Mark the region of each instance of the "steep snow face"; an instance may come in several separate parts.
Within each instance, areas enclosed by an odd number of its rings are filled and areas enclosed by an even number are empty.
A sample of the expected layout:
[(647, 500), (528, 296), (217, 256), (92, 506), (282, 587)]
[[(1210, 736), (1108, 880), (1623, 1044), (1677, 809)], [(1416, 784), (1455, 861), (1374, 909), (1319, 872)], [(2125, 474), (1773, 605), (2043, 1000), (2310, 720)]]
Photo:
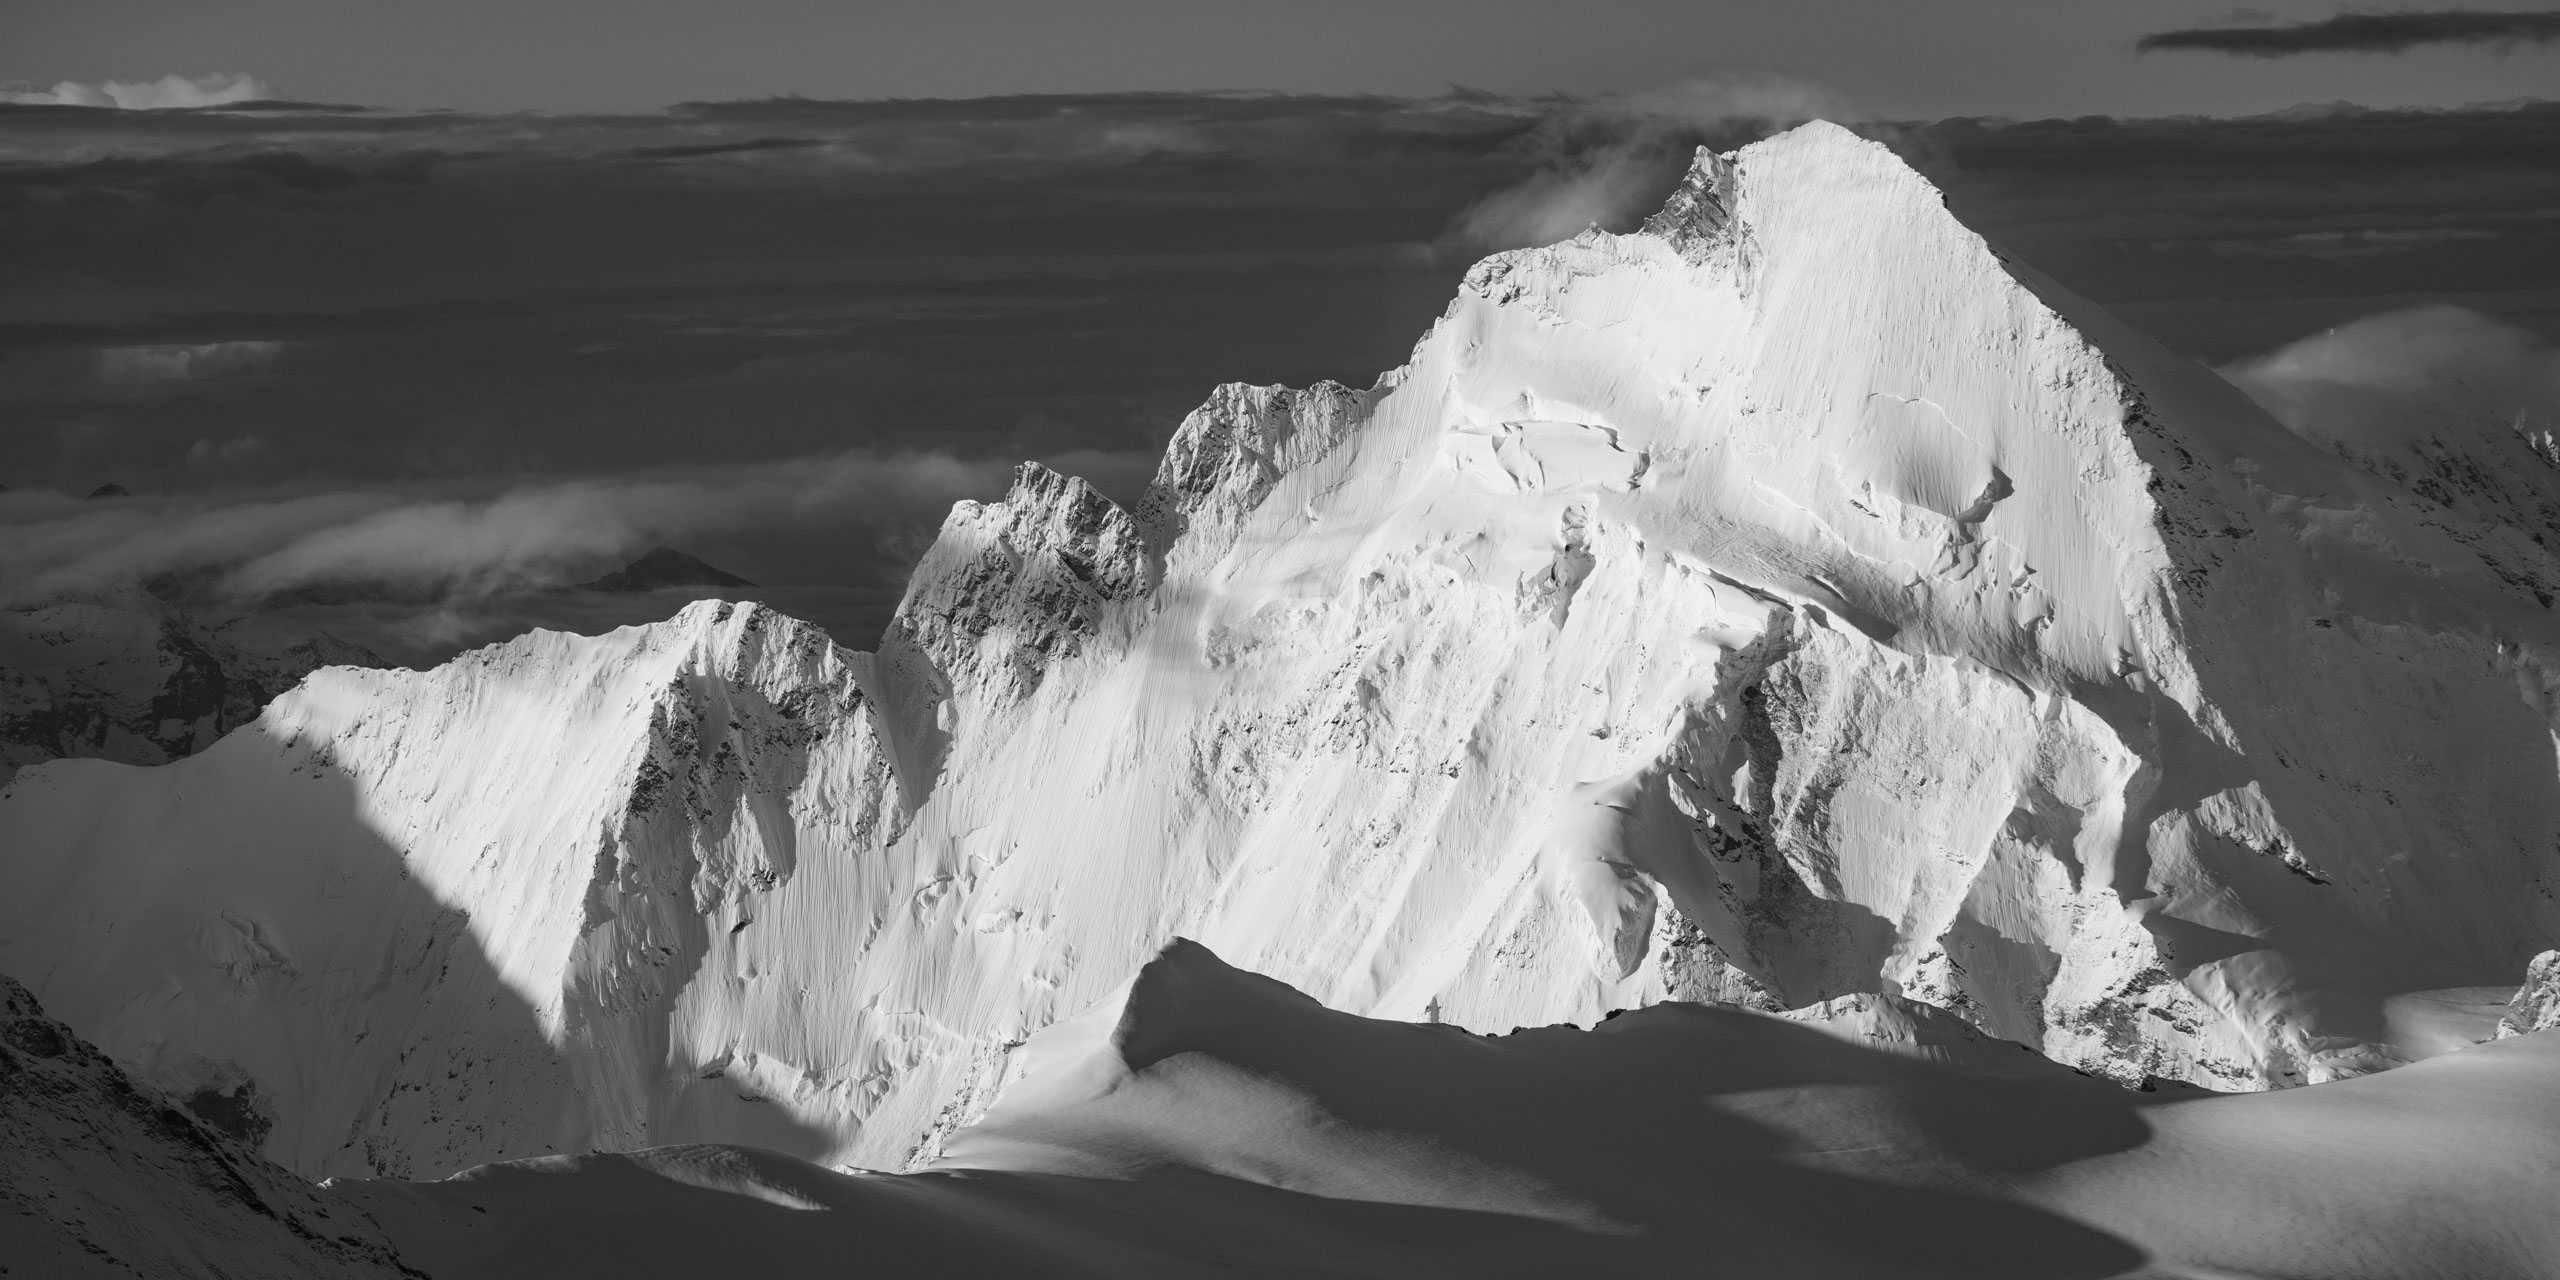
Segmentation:
[(1794, 1006), (1867, 992), (1929, 1005), (2093, 1071), (2249, 1088), (2353, 1074), (2395, 1062), (2381, 1007), (2393, 994), (2507, 982), (2560, 928), (2548, 555), (2495, 563), (2390, 486), (2288, 433), (2235, 389), (2006, 263), (1883, 148), (1817, 124), (1700, 165), (1648, 227), (1488, 259), (1407, 363), (1368, 390), (1225, 387), (1178, 429), (1146, 500), (1124, 512), (1079, 481), (1027, 466), (1006, 501), (955, 509), (874, 658), (757, 609), (699, 605), (669, 623), (591, 640), (536, 634), (429, 674), (324, 672), (215, 751), (161, 771), (47, 765), (0, 794), (16, 896), (0, 908), (0, 959), (109, 1050), (167, 1076), (251, 1081), (277, 1119), (268, 1149), (301, 1168), (427, 1171), (556, 1148), (722, 1138), (877, 1166), (921, 1159), (994, 1093), (1030, 1032), (1104, 1000), (1177, 931), (1351, 1012), (1502, 1030), (1683, 996)]

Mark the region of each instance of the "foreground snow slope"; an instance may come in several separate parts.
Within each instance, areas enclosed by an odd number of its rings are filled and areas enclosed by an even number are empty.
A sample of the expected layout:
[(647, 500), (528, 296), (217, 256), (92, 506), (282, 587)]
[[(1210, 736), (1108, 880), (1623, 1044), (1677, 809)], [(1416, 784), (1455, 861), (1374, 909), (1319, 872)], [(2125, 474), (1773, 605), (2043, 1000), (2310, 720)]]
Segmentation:
[(415, 1278), (368, 1216), (268, 1163), (148, 1088), (138, 1088), (104, 1055), (49, 1018), (21, 986), (0, 975), (0, 1275), (57, 1280), (92, 1277), (215, 1278), (246, 1280)]
[(0, 958), (82, 1031), (161, 1082), (255, 1095), (274, 1155), (305, 1171), (439, 1172), (494, 1156), (723, 1138), (875, 1166), (921, 1160), (991, 1097), (1032, 1031), (1105, 1000), (1176, 931), (1349, 1011), (1502, 1030), (1683, 996), (1793, 1006), (1855, 992), (1896, 993), (2091, 1070), (2249, 1088), (2351, 1075), (2397, 1062), (2388, 999), (2514, 981), (2560, 928), (2548, 552), (2462, 533), (2464, 517), (2288, 433), (2232, 387), (2006, 263), (1885, 149), (1817, 124), (1700, 164), (1647, 230), (1502, 255), (1482, 263), (1410, 361), (1368, 390), (1225, 387), (1179, 428), (1144, 503), (1122, 511), (1081, 482), (1027, 466), (1005, 502), (959, 506), (926, 556), (878, 655), (839, 652), (812, 629), (751, 606), (697, 605), (665, 624), (585, 639), (538, 633), (428, 673), (324, 671), (209, 753), (156, 771), (72, 762), (27, 771), (0, 798), (12, 897), (0, 906)]
[(1656, 1005), (1587, 1032), (1558, 1027), (1494, 1038), (1347, 1016), (1180, 941), (1141, 971), (1125, 1000), (1047, 1030), (1030, 1045), (1031, 1072), (929, 1172), (849, 1176), (754, 1148), (700, 1145), (507, 1162), (431, 1184), (382, 1180), (304, 1186), (124, 1075), (0, 978), (0, 1267), (36, 1275), (691, 1277), (708, 1273), (926, 1275), (1663, 1275), (1713, 1257), (1724, 1271), (1770, 1277), (2302, 1276), (2321, 1280), (2540, 1277), (2560, 1263), (2546, 1175), (2560, 1158), (2560, 1036), (2531, 1035), (2379, 1077), (2263, 1096), (2120, 1090), (1978, 1034), (1947, 1013), (1889, 996), (1852, 997), (1800, 1024), (1718, 1007)]
[(2524, 1280), (2560, 1269), (2560, 1226), (2549, 1212), (2549, 1176), (2560, 1150), (2560, 1036), (2540, 1035), (2464, 1051), (2386, 1075), (2264, 1096), (2128, 1091), (2068, 1071), (1888, 996), (1866, 1001), (1899, 1025), (1930, 1024), (1923, 1047), (1733, 1010), (1662, 1004), (1585, 1031), (1557, 1027), (1498, 1037), (1356, 1018), (1180, 942), (1141, 972), (1125, 1005), (1051, 1029), (1032, 1044), (1037, 1066), (930, 1171), (902, 1176), (833, 1174), (764, 1151), (699, 1146), (494, 1165), (442, 1183), (354, 1182), (332, 1190), (379, 1221), (410, 1263), (436, 1276), (796, 1274), (858, 1265), (876, 1275), (1656, 1276), (1697, 1271), (1758, 1277), (2256, 1277)]

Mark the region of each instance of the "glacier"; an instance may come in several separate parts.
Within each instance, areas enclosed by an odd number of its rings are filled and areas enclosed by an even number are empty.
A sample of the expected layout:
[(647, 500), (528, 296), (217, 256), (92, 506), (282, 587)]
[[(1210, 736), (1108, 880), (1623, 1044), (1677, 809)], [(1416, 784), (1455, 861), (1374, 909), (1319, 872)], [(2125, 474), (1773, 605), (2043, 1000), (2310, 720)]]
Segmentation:
[(152, 769), (76, 760), (28, 767), (0, 792), (0, 967), (147, 1082), (251, 1116), (265, 1153), (299, 1173), (430, 1176), (504, 1157), (719, 1140), (868, 1168), (919, 1167), (1022, 1072), (1022, 1045), (1045, 1026), (1119, 1001), (1147, 958), (1179, 934), (1347, 1013), (1499, 1032), (1678, 999), (1792, 1008), (1864, 994), (1930, 1006), (2090, 1073), (2250, 1091), (2359, 1075), (2425, 1054), (2391, 1033), (2394, 999), (2515, 981), (2560, 932), (2552, 553), (2495, 519), (2560, 483), (2532, 450), (2468, 504), (2428, 495), (2280, 423), (2240, 390), (2000, 255), (1885, 147), (1817, 123), (1697, 164), (1646, 226), (1487, 258), (1404, 365), (1367, 389), (1224, 386), (1178, 427), (1143, 501), (1123, 509), (1080, 480), (1027, 464), (1004, 500), (954, 509), (874, 654), (758, 605), (702, 601), (664, 623), (587, 638), (540, 631), (425, 672), (323, 668), (202, 754)]

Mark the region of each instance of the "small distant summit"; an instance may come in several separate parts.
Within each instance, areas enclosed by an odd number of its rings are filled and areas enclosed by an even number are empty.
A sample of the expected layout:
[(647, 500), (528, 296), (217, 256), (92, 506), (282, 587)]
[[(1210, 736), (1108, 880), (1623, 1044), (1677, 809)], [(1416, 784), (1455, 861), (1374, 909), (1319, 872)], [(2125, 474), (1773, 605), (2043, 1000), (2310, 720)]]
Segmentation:
[(131, 496), (131, 491), (120, 483), (110, 482), (99, 485), (85, 496), (91, 499), (121, 498)]
[(685, 587), (743, 588), (755, 586), (752, 582), (711, 565), (693, 556), (666, 546), (658, 546), (649, 550), (621, 569), (581, 584), (580, 589), (608, 592), (642, 592), (666, 588)]

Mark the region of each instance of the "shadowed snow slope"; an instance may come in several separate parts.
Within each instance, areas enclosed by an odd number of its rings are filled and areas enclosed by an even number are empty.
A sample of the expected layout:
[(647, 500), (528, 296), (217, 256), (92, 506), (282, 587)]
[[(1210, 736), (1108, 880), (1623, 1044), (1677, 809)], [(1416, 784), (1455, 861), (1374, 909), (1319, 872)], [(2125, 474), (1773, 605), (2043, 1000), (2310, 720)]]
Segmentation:
[(1727, 1008), (1658, 1004), (1587, 1031), (1552, 1027), (1497, 1037), (1351, 1017), (1179, 941), (1140, 974), (1124, 1006), (1058, 1026), (1032, 1042), (1038, 1065), (930, 1171), (852, 1176), (737, 1147), (691, 1147), (494, 1165), (442, 1183), (344, 1182), (333, 1189), (378, 1220), (411, 1264), (437, 1276), (805, 1274), (854, 1266), (864, 1274), (1503, 1276), (1717, 1274), (1759, 1278), (2213, 1276), (2501, 1280), (2550, 1275), (2560, 1258), (2547, 1192), (2560, 1132), (2522, 1121), (2560, 1107), (2560, 1037), (2536, 1036), (2456, 1053), (2396, 1073), (2275, 1094), (2131, 1093), (1957, 1028), (1947, 1033), (2002, 1069), (1924, 1061), (1909, 1047)]
[[(2094, 1072), (2252, 1088), (2350, 1076), (2419, 1056), (2385, 1011), (2404, 995), (2511, 983), (2560, 930), (2549, 554), (2525, 539), (2464, 537), (2464, 516), (2305, 442), (2228, 384), (2010, 265), (1883, 148), (1815, 124), (1698, 165), (1647, 228), (1497, 256), (1480, 264), (1408, 363), (1367, 390), (1224, 387), (1182, 424), (1135, 511), (1033, 465), (1003, 503), (961, 503), (922, 562), (878, 655), (851, 654), (768, 610), (701, 603), (665, 623), (589, 639), (537, 633), (427, 673), (322, 671), (214, 751), (154, 771), (74, 761), (31, 769), (0, 795), (11, 896), (0, 904), (0, 957), (76, 1027), (155, 1076), (245, 1075), (277, 1115), (267, 1150), (301, 1170), (430, 1170), (557, 1149), (734, 1138), (876, 1167), (923, 1161), (996, 1093), (1031, 1032), (1104, 1001), (1178, 931), (1349, 1012), (1502, 1030), (1683, 997), (1794, 1006), (1864, 993), (1927, 1006)], [(543, 1067), (489, 1099), (370, 1009), (420, 1009), (464, 1027), (485, 1004), (507, 1060)], [(394, 925), (330, 868), (377, 862), (420, 900)], [(404, 957), (447, 920), (462, 987)]]
[(0, 1275), (58, 1280), (92, 1277), (227, 1277), (231, 1280), (282, 1280), (287, 1277), (412, 1277), (369, 1217), (258, 1157), (151, 1089), (137, 1087), (105, 1056), (47, 1017), (23, 988), (0, 976)]

